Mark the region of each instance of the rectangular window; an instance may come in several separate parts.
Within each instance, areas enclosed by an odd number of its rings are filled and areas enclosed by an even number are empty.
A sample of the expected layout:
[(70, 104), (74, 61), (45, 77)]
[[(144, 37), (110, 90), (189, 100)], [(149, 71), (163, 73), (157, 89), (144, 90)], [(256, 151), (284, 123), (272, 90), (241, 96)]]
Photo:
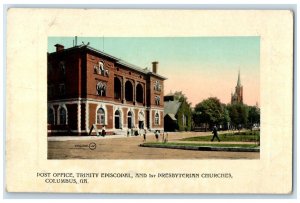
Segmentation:
[(61, 96), (65, 95), (66, 91), (65, 88), (65, 84), (60, 84), (59, 86), (59, 90), (60, 96)]

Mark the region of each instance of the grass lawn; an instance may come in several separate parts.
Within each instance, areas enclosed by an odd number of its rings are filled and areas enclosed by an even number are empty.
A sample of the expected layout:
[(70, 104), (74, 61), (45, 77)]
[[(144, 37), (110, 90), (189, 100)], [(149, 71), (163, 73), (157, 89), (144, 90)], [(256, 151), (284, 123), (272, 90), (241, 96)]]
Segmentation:
[(199, 143), (174, 143), (170, 142), (166, 143), (156, 142), (152, 142), (148, 143), (144, 143), (144, 145), (157, 145), (174, 146), (197, 146), (202, 147), (200, 146), (217, 147), (240, 147), (253, 148), (258, 146), (254, 144), (217, 144), (209, 143), (205, 144)]
[[(245, 131), (247, 132), (225, 133), (220, 132), (218, 136), (222, 142), (258, 142), (260, 138), (260, 132), (258, 131)], [(208, 136), (201, 136), (185, 138), (181, 139), (181, 141), (210, 141), (212, 138), (213, 134), (212, 134)], [(216, 142), (216, 139), (215, 140)]]

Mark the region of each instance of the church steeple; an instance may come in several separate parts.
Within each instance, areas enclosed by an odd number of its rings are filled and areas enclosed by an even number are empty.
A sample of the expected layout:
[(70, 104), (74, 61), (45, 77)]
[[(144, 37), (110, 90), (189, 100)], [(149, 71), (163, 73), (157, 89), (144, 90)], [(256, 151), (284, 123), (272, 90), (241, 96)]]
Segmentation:
[(238, 77), (237, 86), (240, 87), (241, 86), (240, 77), (240, 71), (239, 69)]
[(235, 92), (232, 94), (231, 95), (231, 102), (232, 104), (237, 103), (243, 103), (243, 86), (241, 84), (240, 75), (240, 71), (239, 69), (237, 84), (235, 88)]

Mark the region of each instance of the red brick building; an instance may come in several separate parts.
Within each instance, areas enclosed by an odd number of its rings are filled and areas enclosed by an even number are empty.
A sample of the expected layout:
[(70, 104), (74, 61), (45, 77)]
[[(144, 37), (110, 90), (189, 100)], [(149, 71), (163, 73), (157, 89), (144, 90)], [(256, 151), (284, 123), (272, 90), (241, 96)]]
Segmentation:
[(56, 52), (48, 53), (48, 134), (67, 134), (86, 135), (94, 123), (100, 131), (103, 127), (108, 134), (125, 134), (130, 129), (145, 128), (152, 131), (159, 130), (163, 130), (164, 102), (163, 98), (164, 92), (164, 84), (165, 77), (161, 76), (157, 73), (157, 68), (158, 62), (152, 62), (152, 71), (135, 66), (115, 57), (93, 48), (87, 45), (80, 45), (65, 49), (63, 45), (56, 44)]

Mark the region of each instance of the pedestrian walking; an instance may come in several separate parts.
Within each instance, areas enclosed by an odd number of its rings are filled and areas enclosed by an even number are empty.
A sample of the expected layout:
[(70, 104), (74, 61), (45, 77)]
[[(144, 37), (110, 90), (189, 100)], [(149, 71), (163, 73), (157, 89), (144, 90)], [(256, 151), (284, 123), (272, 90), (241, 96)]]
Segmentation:
[(213, 136), (211, 140), (213, 142), (215, 137), (216, 139), (217, 137), (218, 142), (220, 142), (220, 138), (219, 140), (217, 129), (218, 130), (216, 126), (217, 125), (214, 125), (212, 133), (213, 133)]
[(165, 138), (164, 137), (164, 132), (162, 132), (162, 141), (163, 143)]
[(104, 128), (103, 127), (102, 130), (101, 134), (104, 138), (106, 134), (106, 132)]
[(159, 139), (159, 132), (158, 129), (155, 133), (155, 136), (157, 142)]
[(146, 142), (146, 129), (144, 129), (143, 134), (144, 142)]
[(127, 132), (127, 137), (129, 137), (130, 133), (130, 129), (128, 129)]
[(168, 133), (166, 133), (166, 136), (164, 142), (167, 143), (168, 141)]

